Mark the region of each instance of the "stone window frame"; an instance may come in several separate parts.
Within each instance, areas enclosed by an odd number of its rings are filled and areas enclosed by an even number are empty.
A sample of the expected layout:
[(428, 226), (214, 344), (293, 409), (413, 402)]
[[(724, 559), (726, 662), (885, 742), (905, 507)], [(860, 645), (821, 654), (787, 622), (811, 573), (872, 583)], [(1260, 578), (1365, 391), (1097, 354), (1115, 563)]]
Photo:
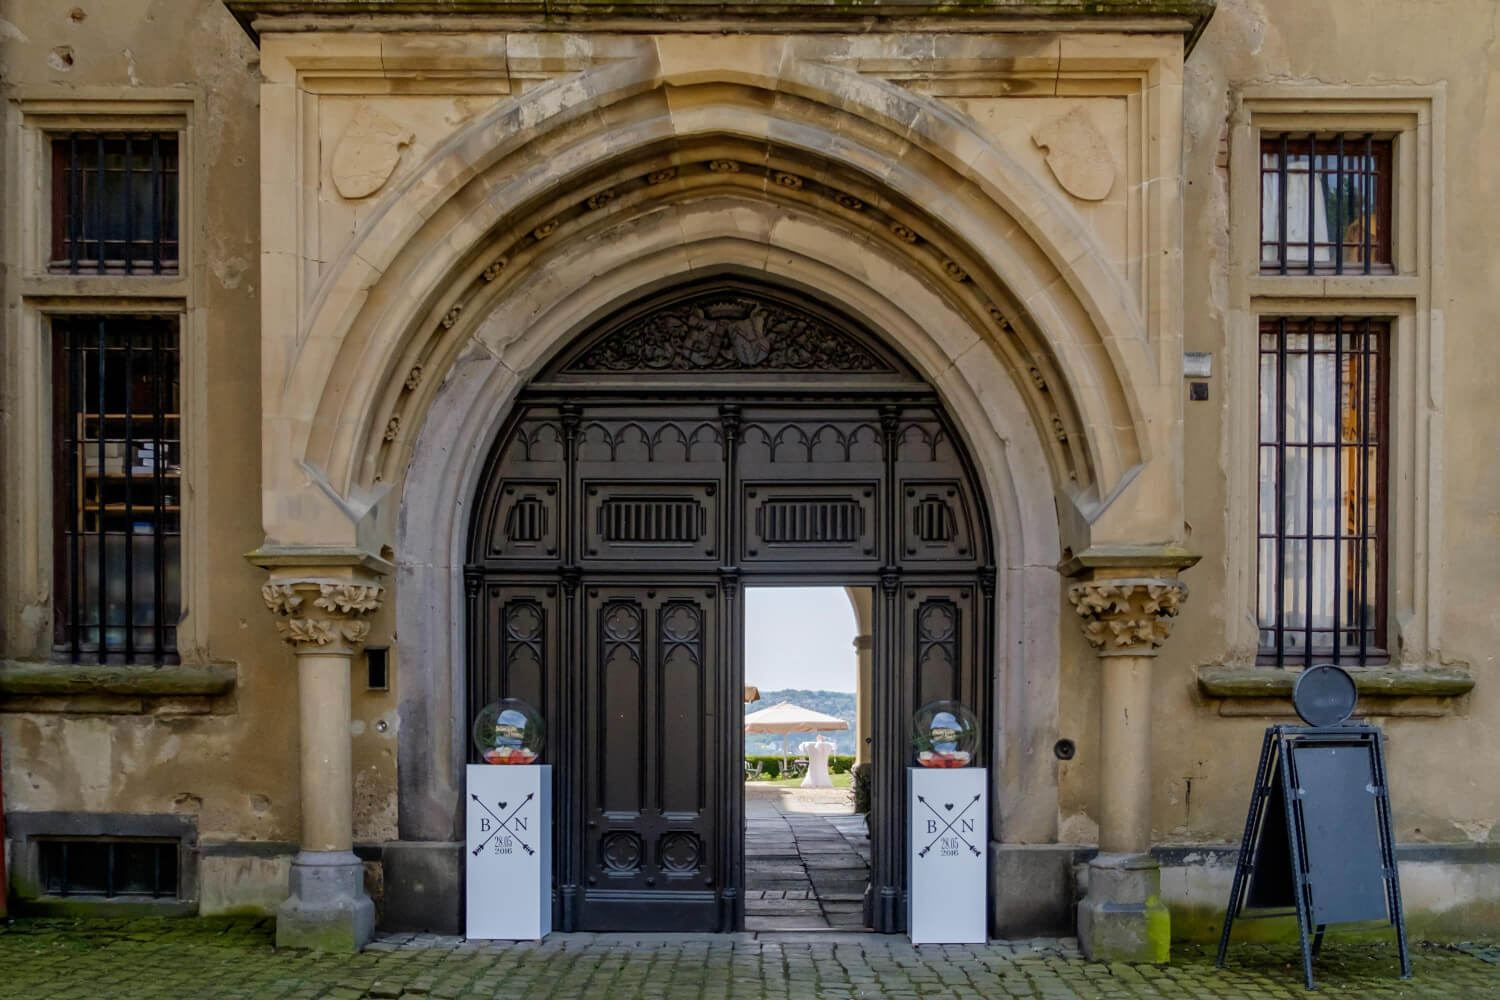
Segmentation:
[[(160, 285), (177, 285), (187, 279), (194, 259), (195, 210), (192, 194), (203, 186), (194, 182), (192, 146), (198, 101), (196, 94), (185, 97), (181, 90), (142, 89), (138, 98), (90, 97), (87, 88), (67, 98), (54, 97), (48, 90), (24, 89), (13, 103), (13, 123), (21, 128), (14, 167), (20, 183), (17, 217), (21, 271), (25, 278), (68, 277), (81, 294), (92, 294), (89, 285), (107, 287), (108, 278), (131, 278)], [(52, 191), (51, 137), (72, 132), (175, 133), (178, 139), (178, 271), (165, 274), (136, 273), (131, 275), (82, 272), (72, 276), (50, 271)], [(166, 294), (186, 294), (174, 289)]]
[[(37, 670), (93, 676), (98, 667), (55, 663), (52, 648), (53, 525), (51, 315), (100, 313), (175, 315), (179, 324), (183, 470), (181, 563), (183, 616), (178, 629), (178, 664), (156, 668), (171, 674), (186, 666), (188, 678), (161, 676), (171, 695), (223, 693), (221, 678), (203, 692), (191, 691), (204, 660), (208, 599), (205, 518), (196, 515), (192, 484), (204, 481), (207, 458), (195, 415), (207, 412), (206, 323), (199, 306), (204, 275), (196, 231), (208, 182), (195, 151), (196, 123), (202, 120), (202, 93), (190, 88), (135, 88), (123, 99), (118, 88), (77, 88), (60, 97), (57, 87), (19, 87), (5, 112), (14, 137), (7, 159), (7, 200), (18, 208), (4, 235), (7, 258), (17, 262), (7, 289), (12, 318), (5, 328), (15, 415), (5, 447), (17, 457), (18, 482), (31, 495), (14, 495), (16, 514), (8, 541), (19, 598), (3, 611), (13, 641), (0, 654), (0, 695), (41, 694), (70, 680), (64, 677), (37, 678)], [(178, 271), (172, 274), (58, 273), (50, 270), (51, 138), (59, 132), (174, 132), (178, 139)], [(26, 674), (19, 688), (11, 683), (15, 673)]]
[[(1390, 603), (1386, 628), (1391, 668), (1438, 668), (1441, 662), (1441, 589), (1442, 317), (1435, 304), (1442, 302), (1444, 86), (1363, 86), (1277, 85), (1247, 87), (1237, 94), (1230, 124), (1230, 307), (1225, 368), (1228, 373), (1225, 439), (1229, 455), (1226, 537), (1225, 653), (1218, 667), (1266, 670), (1256, 665), (1258, 651), (1256, 534), (1258, 333), (1262, 316), (1345, 316), (1385, 320), (1390, 326), (1388, 533), (1387, 583)], [(1370, 132), (1393, 139), (1392, 273), (1368, 275), (1284, 275), (1263, 273), (1259, 264), (1261, 136), (1286, 131)]]

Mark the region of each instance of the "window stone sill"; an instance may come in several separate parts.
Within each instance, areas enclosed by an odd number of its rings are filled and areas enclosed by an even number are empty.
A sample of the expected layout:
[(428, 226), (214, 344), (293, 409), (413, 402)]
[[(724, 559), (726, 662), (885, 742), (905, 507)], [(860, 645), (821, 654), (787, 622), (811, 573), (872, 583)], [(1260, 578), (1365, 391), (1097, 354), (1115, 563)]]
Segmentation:
[[(1404, 669), (1389, 667), (1346, 668), (1355, 681), (1359, 699), (1356, 715), (1442, 716), (1450, 714), (1452, 701), (1469, 693), (1475, 685), (1474, 677), (1465, 670), (1448, 667), (1421, 669)], [(1236, 668), (1202, 665), (1197, 671), (1197, 686), (1203, 697), (1219, 700), (1219, 714), (1237, 716), (1296, 716), (1290, 700), (1300, 670), (1269, 667)]]
[(238, 670), (234, 664), (210, 663), (145, 666), (74, 664), (27, 661), (0, 660), (0, 697), (70, 697), (111, 695), (129, 698), (152, 698), (217, 697), (232, 693), (237, 683)]

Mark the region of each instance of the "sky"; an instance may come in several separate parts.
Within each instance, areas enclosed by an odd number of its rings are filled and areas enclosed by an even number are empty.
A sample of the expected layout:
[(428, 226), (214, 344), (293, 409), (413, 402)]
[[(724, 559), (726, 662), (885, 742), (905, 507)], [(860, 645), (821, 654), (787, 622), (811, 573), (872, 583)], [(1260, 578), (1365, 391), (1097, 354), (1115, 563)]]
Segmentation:
[(852, 643), (856, 633), (856, 620), (847, 592), (841, 587), (799, 588), (766, 588), (748, 588), (746, 592), (746, 683), (767, 691), (788, 688), (853, 692), (856, 686), (857, 660)]

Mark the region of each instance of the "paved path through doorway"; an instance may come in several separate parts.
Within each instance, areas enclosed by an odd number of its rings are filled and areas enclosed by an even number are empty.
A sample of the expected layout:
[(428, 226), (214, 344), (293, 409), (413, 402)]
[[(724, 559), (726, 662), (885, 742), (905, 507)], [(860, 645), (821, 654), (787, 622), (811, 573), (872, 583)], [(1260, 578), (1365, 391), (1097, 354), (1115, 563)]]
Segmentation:
[(746, 837), (746, 931), (858, 930), (863, 928), (863, 898), (869, 875), (870, 847), (863, 816), (851, 814), (849, 790), (788, 788), (747, 783), (745, 793)]

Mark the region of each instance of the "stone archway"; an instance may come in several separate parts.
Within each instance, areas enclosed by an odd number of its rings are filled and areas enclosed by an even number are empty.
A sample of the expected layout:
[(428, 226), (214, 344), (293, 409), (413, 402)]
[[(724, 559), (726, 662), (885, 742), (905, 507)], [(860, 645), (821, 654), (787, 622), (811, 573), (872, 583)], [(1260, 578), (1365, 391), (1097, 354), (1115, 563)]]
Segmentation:
[[(1152, 216), (1139, 294), (1105, 263), (1110, 256), (1067, 199), (942, 101), (829, 64), (782, 38), (766, 40), (768, 61), (729, 59), (712, 43), (634, 48), (503, 102), (459, 131), (379, 197), (344, 247), (305, 286), (276, 267), (266, 290), (265, 413), (265, 546), (254, 558), (273, 572), (267, 600), (286, 619), (300, 612), (290, 599), (313, 592), (350, 649), (363, 639), (358, 616), (379, 609), (381, 593), (345, 607), (346, 589), (393, 577), (399, 661), (412, 665), (401, 683), (400, 828), (403, 843), (450, 842), (456, 831), (462, 707), (453, 626), (462, 606), (460, 497), (472, 495), (483, 449), (507, 414), (519, 386), (560, 347), (628, 296), (705, 272), (746, 271), (819, 292), (889, 339), (939, 392), (978, 466), (996, 532), (1000, 619), (994, 623), (997, 697), (1005, 707), (992, 828), (1004, 842), (1049, 843), (1058, 837), (1057, 771), (1046, 753), (1056, 735), (1060, 605), (1056, 565), (1075, 573), (1129, 577), (1124, 600), (1078, 605), (1090, 622), (1131, 618), (1137, 576), (1153, 581), (1192, 561), (1171, 544), (1180, 536), (1180, 403), (1173, 387), (1178, 347), (1173, 162), (1157, 156), (1143, 187)], [(1130, 65), (1158, 82), (1180, 72), (1181, 45), (1150, 47)], [(326, 71), (327, 61), (289, 44), (274, 67)], [(1148, 100), (1160, 120), (1176, 123), (1176, 91), (1152, 86)], [(1135, 813), (1117, 849), (1139, 852), (1147, 844)], [(1137, 721), (1147, 692), (1136, 682), (1120, 697)], [(341, 654), (296, 639), (306, 665)], [(303, 697), (304, 730), (317, 722), (320, 700)], [(269, 96), (300, 78), (272, 76)], [(1147, 638), (1120, 648), (1149, 653)]]

